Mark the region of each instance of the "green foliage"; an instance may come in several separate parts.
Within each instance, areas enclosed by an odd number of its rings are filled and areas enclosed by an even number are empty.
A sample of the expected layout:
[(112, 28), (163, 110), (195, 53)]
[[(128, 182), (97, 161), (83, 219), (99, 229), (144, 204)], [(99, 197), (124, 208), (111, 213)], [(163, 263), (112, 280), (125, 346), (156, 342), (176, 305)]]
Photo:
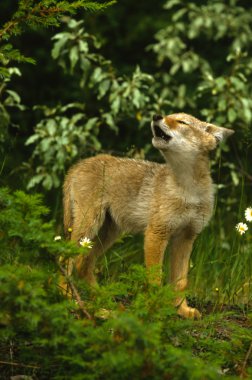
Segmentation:
[[(101, 55), (95, 54), (90, 54), (90, 44), (92, 43), (95, 48), (99, 49), (100, 44), (96, 37), (86, 32), (83, 26), (83, 21), (77, 21), (73, 19), (66, 19), (65, 22), (68, 28), (68, 31), (58, 33), (51, 39), (56, 41), (52, 50), (52, 57), (57, 60), (59, 64), (66, 72), (69, 71), (72, 75), (77, 63), (84, 72), (91, 66), (92, 62), (106, 64), (111, 64), (111, 62), (104, 59)], [(80, 84), (82, 88), (85, 83), (82, 82)]]
[(28, 145), (36, 143), (36, 146), (32, 156), (33, 162), (36, 162), (36, 175), (32, 177), (27, 186), (29, 189), (42, 182), (43, 187), (49, 190), (53, 187), (58, 187), (62, 184), (62, 179), (66, 169), (75, 157), (80, 155), (82, 151), (90, 146), (94, 149), (99, 150), (100, 144), (96, 137), (98, 130), (98, 119), (94, 117), (88, 120), (83, 112), (83, 105), (75, 103), (64, 106), (59, 106), (52, 109), (45, 106), (34, 108), (43, 111), (44, 118), (35, 126), (34, 134), (29, 137), (25, 144)]
[[(242, 184), (242, 174), (246, 173), (246, 164), (243, 159), (244, 153), (244, 147), (251, 146), (251, 126), (252, 118), (251, 109), (252, 77), (251, 40), (249, 36), (252, 26), (251, 12), (245, 7), (234, 2), (212, 1), (203, 2), (174, 0), (166, 2), (164, 7), (169, 23), (155, 34), (156, 42), (147, 48), (155, 54), (159, 70), (163, 73), (160, 77), (160, 94), (164, 92), (173, 109), (185, 110), (204, 119), (226, 127), (230, 127), (236, 130), (236, 148), (230, 151), (230, 144), (224, 145), (222, 155), (218, 148), (214, 161), (213, 171), (218, 171), (220, 158), (227, 169), (225, 173), (218, 177), (221, 189), (230, 187), (229, 177), (235, 187)], [(238, 203), (237, 192), (230, 193), (222, 190), (219, 194), (222, 203)]]
[(81, 250), (66, 242), (53, 240), (53, 224), (45, 220), (48, 211), (38, 195), (31, 196), (19, 191), (12, 194), (8, 189), (0, 189), (0, 227), (2, 240), (1, 244), (0, 291), (1, 303), (0, 324), (1, 375), (5, 378), (15, 375), (35, 376), (41, 379), (65, 379), (99, 379), (103, 378), (120, 379), (136, 378), (151, 379), (219, 379), (220, 375), (227, 379), (237, 378), (252, 337), (248, 319), (244, 325), (235, 323), (235, 318), (222, 316), (208, 317), (198, 322), (180, 320), (173, 305), (174, 295), (169, 287), (156, 287), (148, 284), (145, 271), (142, 266), (135, 266), (118, 278), (116, 282), (92, 290), (87, 288), (81, 281), (74, 283), (78, 286), (83, 302), (93, 319), (80, 319), (79, 305), (70, 298), (62, 297), (59, 285), (59, 270), (56, 257), (74, 255)]
[(116, 2), (114, 1), (100, 3), (84, 0), (72, 1), (42, 0), (38, 2), (34, 0), (24, 1), (26, 0), (20, 0), (18, 8), (11, 20), (4, 24), (0, 32), (0, 39), (7, 40), (13, 35), (18, 35), (22, 33), (25, 27), (36, 28), (40, 26), (44, 27), (55, 26), (60, 26), (60, 19), (63, 15), (76, 13), (77, 9), (82, 9), (90, 11), (101, 11)]
[[(42, 0), (38, 2), (33, 0), (20, 0), (16, 11), (13, 15), (10, 21), (7, 21), (0, 30), (0, 43), (3, 41), (9, 41), (10, 38), (21, 34), (28, 28), (36, 29), (42, 27), (55, 27), (60, 25), (62, 16), (69, 14), (75, 14), (78, 10), (83, 9), (87, 11), (99, 11), (105, 9), (116, 1), (99, 3), (85, 0), (71, 1)], [(13, 74), (21, 75), (18, 68), (9, 67), (10, 62), (14, 61), (18, 62), (24, 62), (35, 63), (34, 59), (24, 56), (19, 49), (14, 48), (11, 43), (6, 43), (0, 46), (0, 138), (0, 154), (5, 153), (3, 142), (8, 146), (10, 137), (8, 130), (11, 124), (11, 116), (7, 107), (14, 107), (24, 111), (25, 107), (21, 103), (21, 99), (17, 92), (5, 88), (7, 83), (11, 80)], [(43, 181), (45, 188), (49, 189), (54, 186), (56, 187), (60, 184), (56, 173), (52, 173), (52, 178), (43, 172), (43, 168), (37, 168), (37, 174), (31, 183), (30, 188), (35, 183), (39, 183)], [(73, 124), (77, 122), (79, 114), (69, 122)], [(64, 160), (58, 148), (58, 156), (61, 156), (61, 162)], [(94, 138), (92, 139), (98, 144), (97, 140)], [(57, 169), (60, 171), (62, 165)], [(34, 151), (34, 156), (38, 153)], [(71, 137), (75, 139), (76, 135)]]
[[(66, 72), (72, 75), (77, 71), (80, 86), (85, 92), (92, 91), (92, 97), (96, 98), (96, 110), (90, 111), (87, 104), (87, 114), (81, 113), (75, 113), (70, 117), (66, 116), (71, 108), (74, 112), (74, 107), (84, 110), (84, 105), (75, 103), (50, 109), (46, 106), (42, 107), (46, 118), (39, 121), (35, 128), (35, 133), (28, 138), (25, 145), (36, 144), (32, 157), (36, 165), (36, 173), (28, 183), (28, 189), (40, 183), (47, 190), (60, 186), (63, 180), (63, 176), (73, 159), (81, 157), (82, 152), (95, 152), (101, 150), (101, 144), (97, 136), (100, 129), (107, 126), (113, 130), (118, 131), (117, 123), (126, 117), (140, 120), (140, 126), (145, 124), (146, 120), (150, 120), (153, 108), (150, 104), (149, 87), (153, 82), (153, 78), (149, 75), (144, 73), (137, 67), (130, 78), (126, 77), (116, 76), (116, 72), (112, 65), (111, 61), (106, 60), (101, 54), (92, 51), (92, 46), (96, 49), (100, 48), (101, 44), (96, 38), (85, 31), (82, 20), (78, 22), (72, 19), (66, 19), (69, 31), (56, 34), (52, 39), (56, 41), (52, 50), (52, 56)], [(87, 115), (93, 111), (93, 115)], [(145, 109), (144, 115), (141, 113)]]
[[(168, 12), (170, 19), (169, 25), (159, 31), (156, 35), (157, 42), (150, 47), (155, 52), (159, 65), (163, 64), (168, 61), (170, 65), (169, 72), (171, 76), (169, 82), (173, 85), (177, 83), (177, 90), (183, 91), (183, 101), (178, 104), (180, 108), (187, 106), (193, 109), (201, 108), (200, 113), (209, 120), (214, 120), (222, 125), (232, 126), (234, 122), (245, 129), (251, 122), (250, 102), (251, 86), (252, 61), (250, 57), (251, 43), (250, 36), (252, 25), (252, 19), (251, 12), (231, 1), (227, 4), (221, 1), (212, 2), (208, 0), (204, 6), (193, 1), (184, 3), (183, 1), (178, 0), (167, 2), (164, 7)], [(180, 83), (182, 74), (186, 74), (187, 78), (183, 76), (185, 83)], [(204, 48), (202, 44), (211, 45), (211, 49)], [(225, 64), (220, 67), (219, 60), (222, 59)], [(216, 58), (217, 54), (219, 58), (217, 62)]]
[[(150, 117), (150, 113), (154, 108), (149, 105), (151, 101), (149, 94), (149, 90), (154, 81), (152, 76), (142, 72), (138, 65), (130, 78), (118, 76), (112, 62), (97, 52), (103, 44), (93, 35), (86, 32), (82, 21), (77, 22), (75, 19), (66, 20), (68, 31), (56, 34), (52, 39), (56, 41), (52, 50), (52, 57), (57, 60), (59, 64), (65, 71), (78, 78), (80, 87), (87, 91), (91, 91), (93, 96), (97, 98), (97, 106), (96, 112), (102, 107), (99, 118), (104, 120), (110, 127), (117, 130), (117, 122), (126, 117), (131, 117), (138, 112), (137, 118), (143, 126)], [(145, 108), (145, 115), (139, 114)], [(98, 103), (104, 98), (104, 103)]]
[(14, 49), (12, 45), (10, 44), (6, 44), (1, 46), (0, 47), (0, 62), (3, 66), (1, 67), (0, 68), (0, 78), (9, 78), (10, 74), (7, 67), (4, 67), (6, 66), (12, 61), (22, 62), (26, 62), (34, 64), (35, 60), (31, 58), (23, 56), (18, 49)]
[(54, 261), (57, 257), (66, 257), (73, 256), (82, 252), (82, 251), (69, 242), (68, 243), (54, 242), (53, 223), (44, 221), (43, 217), (48, 214), (49, 210), (42, 204), (42, 197), (38, 194), (32, 195), (28, 195), (21, 191), (17, 191), (13, 194), (6, 188), (1, 188), (0, 195), (0, 218), (1, 246), (2, 252), (0, 260), (1, 264), (9, 263), (33, 265), (38, 266), (42, 264), (55, 266)]
[(2, 82), (0, 86), (0, 145), (0, 153), (4, 153), (4, 143), (10, 143), (10, 138), (8, 130), (8, 127), (12, 124), (11, 119), (11, 113), (10, 115), (12, 109), (16, 111), (18, 110), (22, 111), (26, 108), (21, 104), (21, 99), (17, 92), (12, 90), (8, 88), (9, 83), (13, 75), (17, 75), (20, 76), (21, 74), (20, 70), (15, 67), (10, 68), (5, 68), (7, 74)]
[[(57, 27), (60, 25), (60, 21), (63, 16), (67, 14), (74, 14), (77, 10), (82, 9), (89, 11), (100, 11), (115, 3), (115, 0), (103, 3), (99, 3), (85, 0), (72, 1), (42, 0), (38, 1), (32, 0), (19, 0), (18, 8), (10, 20), (6, 22), (0, 30), (0, 41), (8, 41), (13, 36), (21, 35), (26, 28), (53, 27)], [(0, 47), (0, 63), (5, 65), (12, 61), (35, 63), (34, 59), (22, 55), (20, 51), (16, 49), (10, 44), (6, 44)], [(8, 76), (8, 72), (2, 67), (0, 70), (0, 76)]]

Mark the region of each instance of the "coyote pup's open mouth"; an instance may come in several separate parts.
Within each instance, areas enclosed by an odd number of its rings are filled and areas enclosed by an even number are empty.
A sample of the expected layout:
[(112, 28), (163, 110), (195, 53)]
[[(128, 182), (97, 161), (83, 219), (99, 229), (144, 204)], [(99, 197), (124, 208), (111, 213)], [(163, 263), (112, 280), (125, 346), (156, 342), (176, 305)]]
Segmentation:
[(172, 138), (172, 137), (169, 133), (169, 129), (163, 125), (163, 117), (160, 115), (154, 115), (153, 118), (151, 125), (151, 128), (153, 136), (152, 143), (155, 148), (162, 150), (167, 150), (168, 148), (169, 143)]
[(153, 136), (157, 138), (160, 138), (166, 141), (167, 143), (170, 139), (171, 141), (172, 136), (169, 135), (164, 132), (159, 126), (154, 124), (153, 127)]

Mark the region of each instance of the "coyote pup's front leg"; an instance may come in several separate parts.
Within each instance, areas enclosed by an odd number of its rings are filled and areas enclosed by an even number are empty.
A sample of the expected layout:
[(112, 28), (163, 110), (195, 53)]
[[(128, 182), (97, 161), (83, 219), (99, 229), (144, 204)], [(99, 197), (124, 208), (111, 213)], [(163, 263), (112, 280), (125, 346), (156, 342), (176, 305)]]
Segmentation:
[(164, 256), (165, 250), (169, 239), (169, 235), (166, 231), (166, 229), (158, 226), (149, 225), (146, 229), (145, 233), (144, 246), (145, 264), (148, 272), (152, 268), (160, 273), (155, 273), (155, 277), (151, 279), (151, 282), (158, 284), (156, 285), (161, 285), (162, 277), (162, 267)]
[[(194, 241), (197, 236), (188, 228), (174, 236), (172, 240), (171, 253), (171, 270), (170, 275), (171, 283), (176, 291), (182, 291), (186, 289), (188, 281), (187, 276), (188, 278), (189, 262)], [(199, 319), (201, 316), (200, 312), (195, 308), (189, 307), (185, 298), (178, 297), (175, 302), (178, 309), (178, 314), (185, 318)]]

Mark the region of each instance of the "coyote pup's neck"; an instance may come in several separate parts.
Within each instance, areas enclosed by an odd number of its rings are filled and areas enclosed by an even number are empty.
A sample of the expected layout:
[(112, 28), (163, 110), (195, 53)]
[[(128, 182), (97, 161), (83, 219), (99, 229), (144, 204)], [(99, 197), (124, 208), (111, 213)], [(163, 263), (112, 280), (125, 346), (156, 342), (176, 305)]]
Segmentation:
[(162, 152), (165, 159), (166, 163), (173, 175), (174, 179), (179, 187), (183, 189), (187, 192), (191, 192), (195, 195), (202, 190), (204, 192), (212, 190), (212, 182), (210, 172), (210, 165), (208, 156), (205, 154), (200, 154), (194, 157), (187, 157), (183, 155), (176, 155), (170, 154), (166, 151), (167, 152)]

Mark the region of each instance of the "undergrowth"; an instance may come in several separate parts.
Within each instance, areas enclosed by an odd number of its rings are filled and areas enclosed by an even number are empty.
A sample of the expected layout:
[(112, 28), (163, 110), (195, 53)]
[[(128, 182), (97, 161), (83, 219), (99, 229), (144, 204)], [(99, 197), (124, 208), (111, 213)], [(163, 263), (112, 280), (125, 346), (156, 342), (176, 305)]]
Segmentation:
[[(252, 313), (237, 307), (231, 307), (223, 313), (211, 312), (205, 306), (203, 319), (199, 321), (184, 320), (177, 316), (173, 303), (174, 295), (168, 284), (158, 287), (149, 285), (143, 265), (135, 264), (126, 267), (109, 281), (109, 270), (104, 270), (101, 287), (91, 289), (83, 282), (74, 278), (65, 278), (74, 288), (76, 292), (73, 297), (66, 297), (62, 288), (62, 277), (67, 259), (78, 254), (86, 254), (88, 249), (77, 248), (72, 243), (54, 239), (54, 224), (48, 221), (48, 209), (43, 205), (40, 195), (28, 195), (19, 191), (12, 193), (6, 189), (0, 189), (0, 233), (1, 237), (0, 298), (0, 379), (7, 379), (16, 375), (26, 375), (28, 379), (96, 379), (196, 379), (233, 379), (252, 375), (251, 349), (252, 335), (251, 325)], [(115, 247), (115, 257), (121, 257), (117, 248), (122, 244)], [(133, 239), (128, 239), (125, 244), (131, 244)], [(197, 298), (191, 297), (191, 301), (198, 302)]]

